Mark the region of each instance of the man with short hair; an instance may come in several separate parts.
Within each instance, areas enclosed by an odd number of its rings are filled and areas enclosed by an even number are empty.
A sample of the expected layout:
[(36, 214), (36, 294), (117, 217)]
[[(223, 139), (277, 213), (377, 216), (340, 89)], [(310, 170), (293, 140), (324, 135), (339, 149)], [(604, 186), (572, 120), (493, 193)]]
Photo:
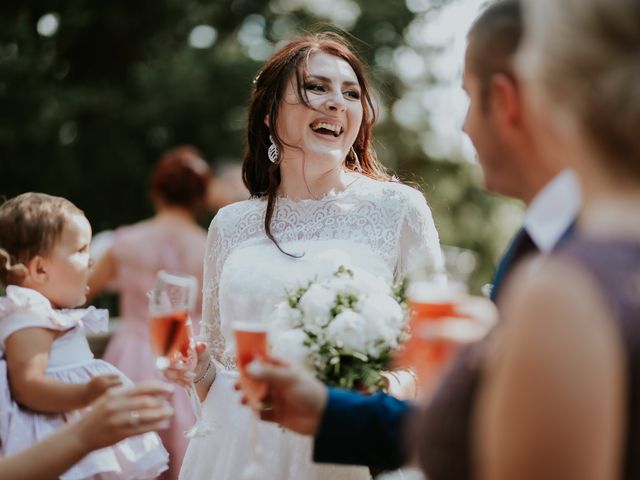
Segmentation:
[(494, 278), (491, 298), (496, 302), (503, 281), (517, 260), (526, 254), (538, 251), (548, 253), (569, 234), (580, 205), (580, 191), (577, 179), (569, 169), (565, 158), (547, 158), (541, 155), (533, 141), (519, 83), (515, 77), (513, 65), (523, 31), (521, 6), (518, 0), (503, 0), (493, 4), (480, 15), (469, 32), (462, 85), (469, 97), (469, 106), (463, 129), (473, 142), (483, 173), (485, 188), (489, 191), (522, 200), (527, 207), (523, 226), (514, 238), (498, 267)]

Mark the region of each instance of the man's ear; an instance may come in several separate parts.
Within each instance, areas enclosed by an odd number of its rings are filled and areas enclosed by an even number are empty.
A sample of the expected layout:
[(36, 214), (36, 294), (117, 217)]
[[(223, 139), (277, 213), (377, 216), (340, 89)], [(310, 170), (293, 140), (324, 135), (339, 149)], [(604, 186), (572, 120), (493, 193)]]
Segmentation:
[(523, 122), (522, 101), (518, 85), (514, 79), (504, 74), (495, 74), (491, 80), (490, 86), (491, 90), (490, 95), (491, 108), (499, 120), (504, 126), (511, 127), (519, 127)]

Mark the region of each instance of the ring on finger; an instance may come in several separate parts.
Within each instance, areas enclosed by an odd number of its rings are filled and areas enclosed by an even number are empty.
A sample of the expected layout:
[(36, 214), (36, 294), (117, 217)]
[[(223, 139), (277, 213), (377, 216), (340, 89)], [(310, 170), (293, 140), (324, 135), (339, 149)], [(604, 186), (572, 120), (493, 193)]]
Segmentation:
[(134, 410), (134, 411), (129, 412), (129, 416), (128, 421), (129, 425), (133, 427), (136, 426), (140, 423), (140, 414), (139, 412)]

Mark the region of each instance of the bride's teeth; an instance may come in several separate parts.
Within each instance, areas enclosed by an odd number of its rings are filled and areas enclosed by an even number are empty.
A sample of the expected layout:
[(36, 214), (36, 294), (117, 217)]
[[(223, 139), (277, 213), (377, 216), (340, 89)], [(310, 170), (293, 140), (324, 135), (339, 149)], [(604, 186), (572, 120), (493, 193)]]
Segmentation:
[(315, 124), (310, 127), (315, 131), (316, 131), (320, 129), (324, 129), (333, 132), (336, 136), (341, 134), (342, 132), (342, 127), (338, 125), (321, 122), (322, 123)]

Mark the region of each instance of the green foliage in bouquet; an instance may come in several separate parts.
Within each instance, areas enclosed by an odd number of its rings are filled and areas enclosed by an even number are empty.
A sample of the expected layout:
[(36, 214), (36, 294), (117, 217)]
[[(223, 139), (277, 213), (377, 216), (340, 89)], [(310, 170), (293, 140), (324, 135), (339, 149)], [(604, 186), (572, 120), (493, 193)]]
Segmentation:
[[(290, 320), (292, 324), (285, 323), (283, 331), (297, 329), (296, 342), (302, 338), (304, 363), (314, 371), (318, 379), (327, 385), (370, 393), (387, 390), (387, 381), (381, 372), (390, 369), (395, 352), (406, 335), (406, 325), (407, 309), (405, 300), (406, 280), (397, 282), (391, 286), (367, 273), (340, 266), (329, 279), (322, 281), (314, 280), (290, 293), (286, 301), (281, 305), (280, 314)], [(281, 347), (283, 351), (290, 350), (291, 345)]]
[[(317, 378), (325, 384), (329, 386), (355, 390), (365, 393), (373, 393), (387, 390), (388, 383), (382, 372), (390, 368), (393, 356), (391, 348), (385, 348), (381, 354), (375, 359), (358, 352), (349, 352), (325, 343), (320, 347), (319, 354), (330, 359), (317, 374)], [(309, 340), (309, 346), (313, 340)]]

